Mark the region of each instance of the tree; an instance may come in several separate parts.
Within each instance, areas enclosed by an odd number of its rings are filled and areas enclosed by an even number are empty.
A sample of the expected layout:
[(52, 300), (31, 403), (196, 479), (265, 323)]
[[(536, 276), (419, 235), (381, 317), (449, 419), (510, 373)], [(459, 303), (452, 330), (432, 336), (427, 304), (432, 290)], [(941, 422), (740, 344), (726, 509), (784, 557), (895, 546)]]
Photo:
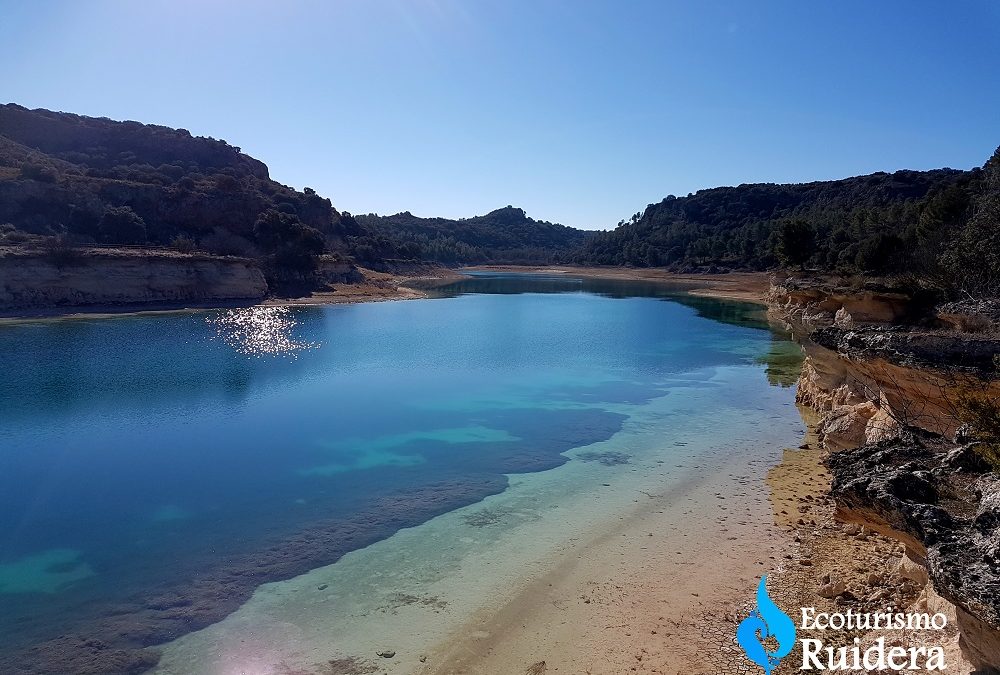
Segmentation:
[(261, 214), (254, 226), (254, 236), (258, 245), (265, 256), (265, 269), (271, 282), (279, 286), (287, 286), (291, 284), (310, 284), (317, 268), (317, 258), (325, 249), (325, 241), (322, 234), (316, 229), (304, 224), (295, 216), (271, 209)]
[(801, 267), (811, 258), (814, 252), (816, 240), (816, 233), (814, 228), (806, 221), (799, 219), (781, 221), (778, 233), (778, 241), (776, 249), (776, 253), (783, 264)]
[(941, 255), (940, 262), (949, 277), (949, 281), (962, 296), (971, 298), (996, 296), (1000, 291), (1000, 147), (984, 167), (984, 178), (982, 188), (973, 206), (973, 213), (969, 221)]
[(98, 224), (98, 236), (103, 243), (124, 245), (131, 244), (142, 244), (146, 242), (147, 231), (145, 222), (128, 206), (120, 207), (107, 207)]
[(20, 178), (42, 182), (53, 183), (57, 181), (57, 174), (52, 168), (36, 164), (24, 164), (20, 170)]
[(903, 242), (897, 235), (879, 233), (862, 241), (855, 258), (855, 264), (860, 271), (869, 272), (886, 273), (898, 267), (895, 263), (897, 258), (902, 254)]

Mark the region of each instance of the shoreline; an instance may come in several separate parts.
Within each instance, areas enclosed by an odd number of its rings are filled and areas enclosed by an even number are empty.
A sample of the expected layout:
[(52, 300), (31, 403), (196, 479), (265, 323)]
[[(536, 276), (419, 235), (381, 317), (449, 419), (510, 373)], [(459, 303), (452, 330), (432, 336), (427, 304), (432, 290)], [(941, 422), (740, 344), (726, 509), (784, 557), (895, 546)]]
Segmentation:
[(530, 274), (561, 274), (591, 278), (654, 282), (677, 285), (690, 295), (719, 298), (765, 305), (765, 298), (770, 285), (768, 272), (734, 272), (719, 274), (679, 274), (657, 269), (580, 267), (576, 266), (545, 266), (479, 265), (454, 269), (441, 267), (438, 274), (412, 276), (362, 269), (365, 281), (356, 283), (331, 284), (332, 290), (316, 292), (307, 297), (209, 301), (197, 302), (172, 302), (109, 304), (17, 309), (0, 309), (0, 325), (27, 322), (54, 320), (94, 319), (257, 307), (288, 307), (351, 304), (428, 298), (426, 290), (463, 278), (463, 271), (489, 271)]
[(593, 267), (567, 265), (531, 266), (509, 265), (477, 265), (460, 268), (464, 270), (541, 274), (561, 274), (591, 278), (669, 283), (685, 287), (686, 292), (693, 295), (735, 300), (764, 305), (770, 286), (770, 272), (738, 272), (694, 274), (677, 273), (657, 268)]
[(351, 304), (427, 298), (427, 293), (405, 284), (423, 282), (432, 286), (460, 278), (459, 274), (442, 274), (438, 276), (408, 276), (364, 270), (365, 281), (357, 283), (331, 284), (332, 290), (316, 292), (308, 296), (296, 298), (273, 298), (221, 301), (106, 304), (9, 310), (0, 309), (0, 325), (27, 322), (57, 320), (95, 319), (193, 312), (220, 309), (234, 309), (258, 307), (289, 307)]
[[(509, 672), (680, 673), (699, 667), (715, 673), (746, 663), (734, 640), (735, 616), (748, 613), (756, 580), (764, 573), (793, 589), (773, 596), (785, 606), (823, 603), (813, 592), (816, 567), (828, 568), (845, 555), (884, 565), (896, 545), (871, 534), (856, 540), (847, 538), (832, 518), (832, 505), (821, 505), (830, 487), (808, 412), (800, 408), (808, 433), (799, 450), (759, 445), (757, 460), (777, 452), (777, 461), (747, 467), (737, 480), (729, 470), (692, 479), (662, 495), (655, 489), (613, 530), (605, 530), (549, 560), (545, 573), (529, 579), (500, 605), (485, 602), (455, 632), (421, 648), (420, 675)], [(613, 268), (478, 266), (466, 270), (565, 275), (678, 284), (691, 294), (762, 304), (769, 284), (766, 274), (676, 275), (660, 271)], [(402, 286), (413, 280), (431, 287), (461, 277), (461, 271), (439, 276), (405, 277), (378, 272), (377, 283), (354, 284), (354, 293), (335, 292), (298, 299), (277, 299), (248, 304), (227, 303), (229, 307), (347, 304), (428, 297), (421, 289)], [(657, 536), (665, 529), (677, 530), (670, 518), (685, 515), (678, 505), (688, 501), (725, 505), (723, 513), (713, 509), (699, 517), (706, 535), (696, 546), (676, 536)], [(128, 312), (95, 312), (1, 319), (0, 323), (46, 319), (93, 318), (219, 309), (216, 305), (136, 310)], [(866, 576), (849, 569), (838, 571), (853, 588)], [(399, 659), (374, 659), (370, 663), (399, 673)], [(722, 525), (716, 518), (740, 510), (742, 519)], [(753, 473), (753, 490), (746, 490), (748, 474)], [(861, 544), (862, 550), (844, 549), (847, 544)], [(175, 673), (167, 663), (161, 672)]]
[[(735, 641), (735, 625), (752, 611), (755, 585), (762, 575), (784, 582), (800, 572), (794, 561), (810, 543), (803, 543), (807, 528), (781, 516), (786, 502), (808, 503), (824, 492), (824, 474), (815, 443), (815, 422), (809, 410), (797, 406), (806, 430), (799, 448), (763, 447), (755, 458), (733, 455), (713, 473), (694, 476), (674, 494), (651, 495), (648, 506), (639, 508), (614, 531), (605, 533), (583, 547), (586, 555), (562, 560), (549, 574), (528, 584), (511, 602), (499, 609), (485, 609), (462, 629), (470, 636), (445, 645), (433, 655), (442, 662), (419, 671), (419, 675), (465, 675), (526, 672), (533, 675), (557, 671), (615, 675), (685, 675), (689, 673), (747, 673), (750, 665)], [(697, 538), (661, 536), (665, 529), (679, 530), (670, 517), (670, 501), (698, 504), (682, 514), (698, 520)], [(772, 594), (786, 608), (803, 600), (797, 584)]]
[[(735, 638), (736, 626), (755, 609), (755, 583), (766, 574), (771, 597), (797, 621), (796, 607), (815, 607), (818, 612), (885, 611), (886, 604), (948, 614), (948, 607), (933, 592), (921, 591), (920, 571), (905, 561), (900, 543), (868, 530), (837, 521), (817, 432), (819, 417), (812, 409), (798, 405), (806, 435), (799, 447), (782, 449), (779, 460), (768, 464), (766, 447), (756, 460), (737, 459), (721, 466), (716, 475), (694, 477), (668, 495), (650, 495), (648, 507), (639, 506), (615, 531), (606, 532), (567, 555), (544, 576), (530, 581), (510, 600), (498, 607), (485, 606), (449, 640), (430, 653), (433, 663), (418, 671), (420, 675), (461, 675), (565, 672), (616, 675), (673, 675), (753, 672)], [(850, 646), (856, 637), (867, 647), (880, 637), (894, 644), (943, 647), (950, 674), (970, 675), (972, 671), (962, 654), (952, 611), (945, 631), (801, 631), (799, 636), (820, 639), (828, 645)], [(720, 515), (711, 504), (726, 504), (722, 519), (702, 518), (697, 542), (661, 536), (663, 526), (677, 529), (669, 518), (671, 500), (697, 503), (712, 516)], [(800, 642), (776, 672), (791, 673), (802, 660)], [(834, 597), (825, 589), (842, 583), (849, 592)]]
[[(800, 441), (804, 428), (786, 389), (768, 389), (767, 420), (755, 408), (703, 406), (719, 399), (719, 387), (738, 392), (765, 377), (759, 370), (737, 366), (725, 368), (682, 399), (669, 396), (652, 400), (623, 436), (569, 452), (570, 460), (582, 453), (630, 453), (631, 461), (618, 467), (577, 460), (548, 471), (512, 475), (510, 488), (477, 504), (448, 513), (291, 580), (262, 586), (246, 604), (221, 622), (162, 646), (163, 657), (155, 673), (166, 675), (196, 672), (272, 672), (266, 668), (279, 662), (291, 672), (372, 673), (436, 675), (563, 672), (604, 674), (690, 672), (690, 665), (703, 662), (710, 650), (691, 650), (703, 615), (733, 598), (751, 594), (761, 573), (786, 550), (791, 536), (773, 523), (764, 481), (781, 456), (781, 448)], [(497, 514), (499, 521), (477, 522), (477, 514)], [(675, 424), (663, 428), (664, 414), (678, 415)]]

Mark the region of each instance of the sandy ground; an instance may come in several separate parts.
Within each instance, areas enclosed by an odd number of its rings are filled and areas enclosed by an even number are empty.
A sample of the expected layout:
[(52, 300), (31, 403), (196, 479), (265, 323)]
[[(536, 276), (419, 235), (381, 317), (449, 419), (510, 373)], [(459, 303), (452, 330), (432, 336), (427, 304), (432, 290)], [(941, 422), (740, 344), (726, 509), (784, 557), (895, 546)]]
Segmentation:
[[(464, 629), (466, 634), (430, 656), (424, 675), (543, 673), (611, 675), (635, 673), (681, 674), (718, 672), (713, 650), (725, 649), (729, 655), (737, 655), (730, 635), (735, 626), (729, 616), (716, 621), (716, 608), (726, 606), (755, 587), (759, 575), (779, 557), (791, 539), (761, 516), (766, 498), (754, 488), (756, 466), (744, 473), (727, 471), (690, 486), (681, 494), (651, 494), (647, 503), (622, 522), (620, 529), (588, 543), (518, 594), (514, 600), (500, 608), (487, 608)], [(685, 524), (676, 523), (677, 511), (670, 504), (683, 503)]]
[[(918, 570), (901, 563), (903, 547), (890, 539), (834, 521), (829, 479), (814, 432), (816, 417), (809, 409), (800, 409), (810, 429), (800, 448), (784, 450), (782, 461), (767, 471), (764, 490), (751, 465), (746, 474), (723, 473), (691, 486), (681, 499), (700, 506), (688, 516), (697, 521), (698, 539), (670, 536), (677, 528), (657, 505), (663, 495), (650, 495), (650, 504), (622, 523), (620, 531), (590, 543), (500, 608), (485, 608), (459, 638), (432, 656), (422, 675), (480, 675), (560, 673), (607, 675), (640, 673), (674, 675), (754, 674), (762, 671), (747, 660), (735, 640), (736, 625), (753, 610), (755, 583), (766, 573), (771, 597), (799, 623), (799, 607), (817, 607), (819, 611), (884, 611), (888, 606), (916, 611), (947, 611), (942, 601), (924, 587)], [(829, 646), (851, 645), (857, 635), (867, 647), (877, 636), (904, 647), (940, 644), (946, 648), (949, 673), (964, 675), (972, 671), (961, 657), (952, 614), (947, 631), (799, 633), (799, 637), (817, 637)], [(797, 673), (803, 659), (798, 646), (775, 672)], [(839, 597), (822, 597), (819, 592), (831, 581), (842, 581), (849, 592)]]

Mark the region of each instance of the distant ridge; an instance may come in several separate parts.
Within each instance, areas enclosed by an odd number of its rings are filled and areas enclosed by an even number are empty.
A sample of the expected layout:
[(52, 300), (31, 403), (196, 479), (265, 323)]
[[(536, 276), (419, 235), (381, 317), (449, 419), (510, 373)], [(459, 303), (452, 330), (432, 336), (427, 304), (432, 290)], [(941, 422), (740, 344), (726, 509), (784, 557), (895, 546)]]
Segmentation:
[(355, 250), (361, 259), (385, 257), (414, 258), (449, 263), (546, 263), (563, 261), (591, 237), (593, 233), (554, 223), (532, 219), (521, 209), (509, 205), (483, 215), (463, 219), (423, 218), (404, 212), (389, 216), (370, 214), (355, 217), (373, 238)]
[(679, 271), (762, 270), (785, 266), (840, 274), (905, 275), (956, 294), (1000, 293), (1000, 150), (981, 168), (962, 170), (900, 171), (801, 184), (748, 184), (702, 190), (686, 197), (667, 196), (607, 232), (590, 232), (531, 218), (513, 205), (466, 219), (424, 218), (410, 214), (350, 216), (309, 188), (298, 191), (271, 180), (266, 165), (223, 141), (193, 136), (186, 130), (40, 110), (0, 104), (0, 243), (15, 243), (26, 235), (66, 238), (69, 242), (144, 245), (181, 245), (217, 254), (258, 258), (272, 280), (308, 282), (320, 252), (373, 264), (389, 260), (427, 261), (447, 264), (498, 263), (613, 265), (666, 268)]

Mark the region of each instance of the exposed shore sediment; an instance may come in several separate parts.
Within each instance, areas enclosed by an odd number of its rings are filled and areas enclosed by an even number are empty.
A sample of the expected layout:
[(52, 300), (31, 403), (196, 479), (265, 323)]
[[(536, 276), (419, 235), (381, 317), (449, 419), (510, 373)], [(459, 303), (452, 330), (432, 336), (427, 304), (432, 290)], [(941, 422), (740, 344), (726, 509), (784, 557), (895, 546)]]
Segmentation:
[(521, 273), (554, 274), (592, 278), (659, 282), (672, 284), (692, 295), (703, 296), (765, 304), (770, 287), (769, 274), (764, 272), (740, 272), (693, 274), (676, 273), (656, 268), (595, 267), (591, 266), (563, 266), (480, 265), (464, 268), (470, 270)]
[[(683, 275), (658, 270), (627, 268), (508, 266), (478, 266), (456, 269), (428, 264), (412, 264), (379, 271), (340, 263), (328, 265), (326, 287), (301, 297), (269, 297), (261, 272), (241, 259), (167, 253), (99, 252), (100, 264), (88, 267), (60, 269), (39, 255), (3, 257), (0, 250), (0, 286), (8, 287), (8, 297), (0, 293), (0, 322), (50, 318), (97, 318), (117, 315), (256, 306), (303, 306), (427, 298), (427, 290), (461, 278), (464, 270), (568, 275), (594, 278), (662, 282), (691, 294), (765, 304), (769, 281), (765, 273), (742, 273)], [(155, 280), (136, 266), (151, 258), (163, 267)], [(223, 280), (231, 269), (239, 270), (240, 281), (218, 287), (211, 280)], [(110, 288), (104, 288), (109, 269), (122, 277), (123, 283)], [(40, 267), (45, 284), (31, 282), (32, 266)]]

